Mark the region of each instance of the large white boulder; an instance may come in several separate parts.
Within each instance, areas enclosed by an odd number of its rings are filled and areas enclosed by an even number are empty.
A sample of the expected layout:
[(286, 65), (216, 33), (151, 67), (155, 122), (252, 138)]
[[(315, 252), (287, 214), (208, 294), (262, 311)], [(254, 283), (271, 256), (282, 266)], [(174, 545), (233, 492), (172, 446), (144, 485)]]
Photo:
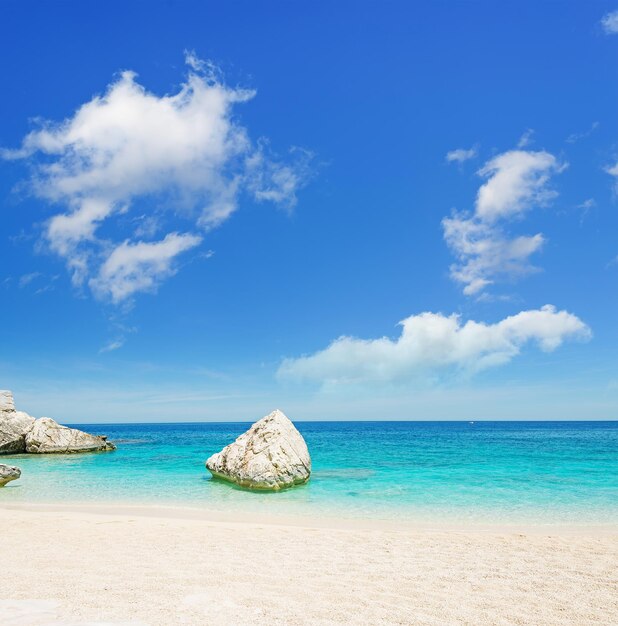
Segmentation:
[(21, 470), (17, 467), (0, 464), (0, 487), (2, 487), (11, 481), (18, 479), (21, 475)]
[(276, 410), (252, 425), (250, 429), (240, 436), (232, 443), (210, 457), (206, 462), (206, 466), (214, 477), (226, 480), (247, 488), (275, 491), (307, 482), (311, 472), (311, 460), (306, 444), (302, 436), (283, 412)]
[(26, 413), (15, 410), (13, 396), (10, 391), (0, 391), (0, 454), (39, 453), (64, 453), (112, 450), (116, 447), (106, 440), (105, 436), (94, 436), (78, 430), (62, 426), (50, 418), (41, 418), (37, 420)]
[(26, 413), (15, 410), (13, 395), (10, 391), (0, 390), (0, 454), (17, 454), (25, 452), (25, 435), (33, 426), (35, 419)]
[(95, 436), (76, 429), (60, 425), (54, 419), (43, 417), (36, 420), (25, 438), (26, 452), (31, 453), (69, 453), (114, 450), (115, 446), (109, 442), (105, 436)]

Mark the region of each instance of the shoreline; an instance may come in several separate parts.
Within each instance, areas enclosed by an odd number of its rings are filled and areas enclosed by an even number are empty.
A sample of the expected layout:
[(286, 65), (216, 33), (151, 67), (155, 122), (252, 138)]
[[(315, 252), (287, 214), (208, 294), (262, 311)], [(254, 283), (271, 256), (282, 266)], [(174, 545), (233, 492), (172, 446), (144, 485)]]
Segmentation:
[(332, 513), (325, 516), (322, 511), (315, 515), (291, 514), (265, 514), (247, 508), (227, 511), (183, 504), (159, 504), (116, 502), (97, 503), (85, 502), (25, 502), (5, 503), (0, 501), (0, 512), (58, 513), (79, 514), (95, 516), (115, 516), (160, 519), (191, 520), (216, 524), (250, 526), (337, 530), (374, 530), (379, 531), (511, 534), (563, 536), (618, 536), (618, 522), (581, 523), (542, 522), (533, 520), (506, 522), (494, 522), (426, 517), (403, 517), (399, 519), (389, 519), (344, 516)]

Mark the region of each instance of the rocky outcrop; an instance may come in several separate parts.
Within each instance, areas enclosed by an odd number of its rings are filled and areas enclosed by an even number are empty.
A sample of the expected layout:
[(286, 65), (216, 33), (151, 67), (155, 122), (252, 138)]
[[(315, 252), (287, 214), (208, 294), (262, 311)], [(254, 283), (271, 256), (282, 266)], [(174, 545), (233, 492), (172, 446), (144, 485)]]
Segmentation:
[(0, 391), (0, 454), (16, 454), (25, 452), (25, 435), (33, 426), (35, 419), (26, 413), (15, 410), (13, 396), (10, 391)]
[(252, 425), (250, 429), (240, 436), (232, 443), (210, 457), (206, 462), (206, 466), (213, 476), (239, 485), (246, 488), (275, 491), (307, 482), (311, 472), (311, 460), (306, 444), (302, 436), (283, 412), (276, 410)]
[(33, 426), (35, 419), (23, 412), (17, 411), (11, 412), (0, 412), (0, 454), (17, 454), (25, 452), (25, 438), (26, 434)]
[(4, 487), (7, 483), (17, 479), (21, 476), (21, 470), (17, 467), (0, 464), (0, 487)]
[(46, 453), (69, 453), (114, 450), (115, 446), (109, 442), (105, 436), (95, 436), (76, 429), (60, 425), (51, 418), (43, 417), (36, 420), (30, 431), (25, 436), (25, 452), (39, 454)]
[(12, 393), (8, 391), (0, 391), (0, 454), (38, 453), (65, 453), (113, 450), (116, 447), (103, 436), (94, 436), (79, 430), (62, 426), (52, 419), (45, 417), (36, 419), (23, 412), (15, 410)]

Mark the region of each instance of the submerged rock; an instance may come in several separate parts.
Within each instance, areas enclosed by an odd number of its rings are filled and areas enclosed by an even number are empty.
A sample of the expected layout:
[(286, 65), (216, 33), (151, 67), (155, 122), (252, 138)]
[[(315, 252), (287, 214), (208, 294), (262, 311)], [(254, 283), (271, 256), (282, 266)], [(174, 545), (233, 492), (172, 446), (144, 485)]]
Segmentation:
[(67, 453), (112, 450), (116, 447), (103, 436), (94, 436), (79, 430), (62, 426), (52, 419), (47, 417), (36, 419), (26, 413), (15, 410), (13, 396), (10, 391), (0, 391), (0, 454), (38, 453)]
[(283, 412), (276, 410), (252, 425), (251, 428), (218, 453), (211, 456), (206, 462), (206, 467), (214, 477), (229, 481), (247, 488), (275, 491), (307, 482), (311, 472), (311, 460), (306, 444), (302, 436)]
[(2, 487), (8, 483), (21, 477), (21, 470), (17, 467), (0, 464), (0, 487)]

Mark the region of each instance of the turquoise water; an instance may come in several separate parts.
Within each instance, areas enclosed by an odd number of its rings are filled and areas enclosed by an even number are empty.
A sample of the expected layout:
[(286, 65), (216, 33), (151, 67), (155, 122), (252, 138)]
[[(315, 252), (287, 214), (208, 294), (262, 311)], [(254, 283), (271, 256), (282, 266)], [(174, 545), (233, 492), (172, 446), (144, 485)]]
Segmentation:
[(245, 431), (249, 424), (231, 423), (86, 425), (85, 430), (107, 434), (119, 447), (112, 453), (54, 456), (20, 455), (1, 457), (0, 462), (20, 465), (23, 477), (0, 491), (0, 503), (39, 502), (114, 502), (168, 505), (181, 504), (228, 513), (247, 509), (269, 515), (317, 515), (406, 520), (433, 519), (499, 522), (530, 521), (570, 523), (618, 523), (618, 422), (323, 422), (297, 424), (310, 449), (314, 468), (309, 484), (275, 494), (245, 491), (211, 479), (203, 464), (206, 458)]

